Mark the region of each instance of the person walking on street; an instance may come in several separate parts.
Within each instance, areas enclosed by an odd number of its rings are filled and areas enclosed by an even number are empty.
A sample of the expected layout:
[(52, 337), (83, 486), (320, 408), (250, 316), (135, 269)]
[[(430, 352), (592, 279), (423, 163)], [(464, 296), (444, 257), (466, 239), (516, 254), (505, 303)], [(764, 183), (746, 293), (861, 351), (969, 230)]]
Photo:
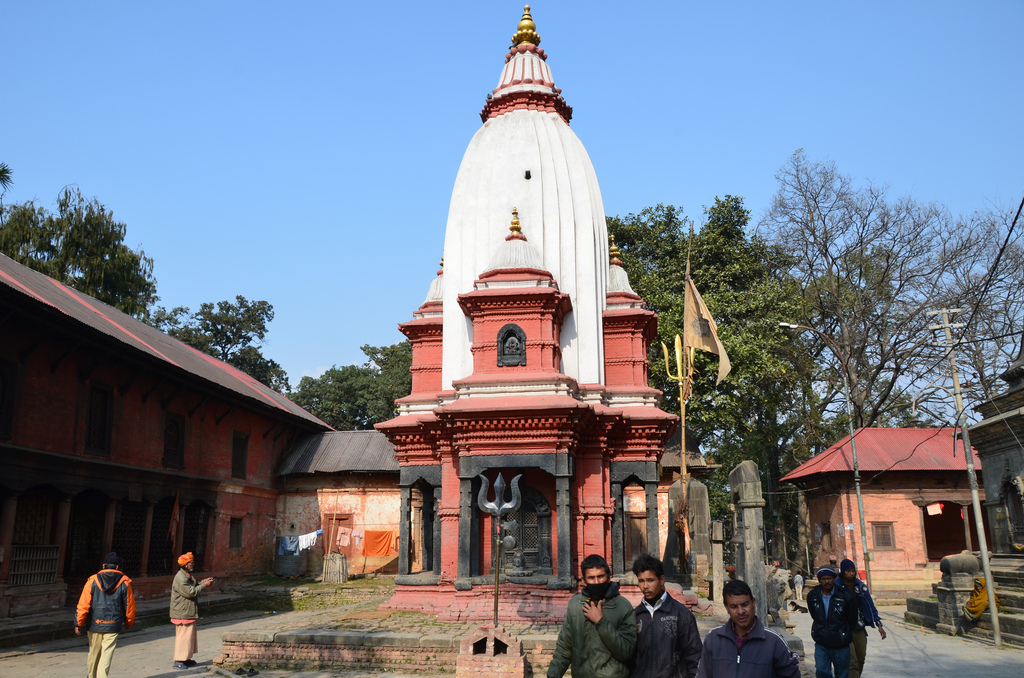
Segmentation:
[(172, 666), (176, 669), (188, 669), (197, 664), (192, 658), (198, 650), (197, 638), (198, 604), (198, 595), (215, 581), (211, 576), (199, 582), (192, 575), (195, 562), (193, 554), (189, 551), (178, 558), (179, 570), (173, 579), (170, 603), (170, 618), (175, 627), (175, 641)]
[(818, 585), (807, 596), (807, 607), (812, 619), (811, 635), (815, 643), (815, 661), (817, 678), (832, 678), (834, 668), (834, 678), (848, 678), (850, 666), (850, 644), (852, 640), (852, 631), (857, 621), (857, 604), (852, 595), (842, 586), (836, 587), (837, 572), (829, 567), (821, 567), (817, 573)]
[(123, 561), (114, 551), (105, 556), (101, 570), (88, 579), (81, 593), (76, 612), (75, 634), (80, 636), (84, 627), (88, 634), (89, 648), (87, 659), (88, 678), (108, 678), (112, 659), (120, 633), (135, 623), (135, 602), (130, 579), (120, 571)]
[(664, 567), (662, 561), (648, 554), (643, 554), (633, 562), (632, 571), (637, 578), (643, 599), (634, 611), (638, 636), (636, 654), (630, 669), (630, 678), (693, 678), (696, 674), (702, 647), (695, 617), (687, 607), (670, 596), (665, 589)]
[(730, 621), (708, 633), (704, 641), (696, 678), (800, 678), (799, 657), (791, 651), (780, 635), (764, 626), (755, 613), (756, 601), (747, 583), (739, 580), (730, 580), (723, 585), (723, 599)]
[(803, 588), (804, 590), (804, 578), (801, 571), (797, 571), (794, 577), (794, 589), (797, 601), (802, 601), (804, 597)]
[(850, 650), (850, 665), (849, 678), (861, 678), (866, 655), (867, 637), (866, 627), (870, 626), (878, 629), (881, 640), (885, 640), (886, 634), (872, 598), (867, 586), (858, 579), (855, 563), (849, 559), (844, 559), (841, 563), (841, 579), (843, 587), (854, 596), (858, 611), (858, 619), (853, 629)]
[(547, 678), (561, 678), (571, 666), (573, 676), (589, 678), (629, 678), (629, 667), (637, 642), (637, 627), (633, 607), (628, 600), (619, 594), (619, 584), (610, 580), (610, 567), (602, 556), (594, 554), (586, 557), (581, 564), (584, 588), (569, 601), (565, 618), (558, 636), (553, 658), (547, 670)]

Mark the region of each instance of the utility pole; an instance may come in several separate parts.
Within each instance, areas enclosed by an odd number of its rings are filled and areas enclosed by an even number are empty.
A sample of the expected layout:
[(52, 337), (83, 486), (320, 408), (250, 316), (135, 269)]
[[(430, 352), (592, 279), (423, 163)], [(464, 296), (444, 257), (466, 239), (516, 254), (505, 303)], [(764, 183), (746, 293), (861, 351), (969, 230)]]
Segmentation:
[(995, 583), (992, 577), (978, 489), (977, 480), (967, 424), (967, 418), (961, 395), (961, 391), (956, 363), (956, 352), (950, 329), (964, 327), (962, 323), (950, 324), (949, 319), (950, 315), (960, 313), (964, 309), (952, 309), (945, 308), (927, 313), (928, 317), (941, 315), (942, 324), (929, 326), (929, 330), (944, 330), (946, 342), (936, 342), (946, 347), (953, 383), (953, 390), (957, 411), (957, 420), (956, 425), (960, 428), (966, 463), (983, 569), (987, 587), (989, 610), (992, 621), (994, 646), (998, 648), (1002, 646), (1000, 626), (995, 596)]

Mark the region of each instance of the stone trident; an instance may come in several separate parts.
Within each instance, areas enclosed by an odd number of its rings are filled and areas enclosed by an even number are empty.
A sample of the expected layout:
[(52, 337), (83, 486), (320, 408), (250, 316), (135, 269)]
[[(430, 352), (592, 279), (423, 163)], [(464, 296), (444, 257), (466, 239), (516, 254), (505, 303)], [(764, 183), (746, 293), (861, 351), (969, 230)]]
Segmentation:
[[(503, 539), (502, 538), (502, 517), (520, 508), (521, 498), (519, 486), (520, 474), (513, 478), (510, 485), (512, 493), (512, 502), (505, 502), (505, 484), (502, 476), (499, 472), (494, 484), (495, 496), (494, 501), (486, 501), (490, 482), (483, 474), (479, 474), (481, 481), (481, 487), (478, 497), (478, 503), (480, 510), (491, 515), (495, 528), (495, 537), (496, 558), (494, 568), (495, 577), (494, 600), (494, 626), (498, 626), (498, 609), (499, 577), (501, 566)], [(511, 540), (510, 548), (515, 546), (513, 537), (507, 537)]]

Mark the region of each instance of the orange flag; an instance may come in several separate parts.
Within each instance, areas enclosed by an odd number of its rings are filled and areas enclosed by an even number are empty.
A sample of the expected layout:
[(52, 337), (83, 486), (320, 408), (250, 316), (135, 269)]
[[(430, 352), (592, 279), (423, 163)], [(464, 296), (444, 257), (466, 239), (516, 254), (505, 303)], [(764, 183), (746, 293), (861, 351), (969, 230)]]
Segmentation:
[(701, 296), (689, 275), (689, 259), (686, 270), (686, 289), (684, 303), (684, 321), (683, 344), (685, 349), (694, 348), (699, 349), (719, 356), (719, 367), (716, 385), (721, 383), (731, 371), (731, 364), (725, 349), (717, 334), (717, 327)]

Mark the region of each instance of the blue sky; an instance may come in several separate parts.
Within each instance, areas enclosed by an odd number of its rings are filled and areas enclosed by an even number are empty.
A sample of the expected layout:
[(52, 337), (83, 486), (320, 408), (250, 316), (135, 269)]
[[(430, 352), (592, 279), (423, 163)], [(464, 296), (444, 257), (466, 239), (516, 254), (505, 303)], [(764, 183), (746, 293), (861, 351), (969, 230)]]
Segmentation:
[[(361, 344), (386, 345), (403, 339), (397, 328), (422, 303), (440, 257), (452, 186), (487, 92), (496, 85), (523, 4), (488, 2), (341, 2), (13, 3), (4, 9), (0, 161), (12, 167), (15, 183), (4, 202), (37, 201), (51, 209), (62, 186), (73, 184), (105, 204), (129, 227), (127, 241), (154, 258), (162, 305), (191, 307), (240, 295), (272, 302), (276, 312), (264, 353), (282, 363), (293, 383), (332, 365), (364, 362)], [(659, 202), (678, 204), (695, 219), (716, 195), (742, 195), (758, 220), (776, 191), (775, 172), (801, 147), (812, 160), (834, 160), (843, 173), (889, 185), (894, 194), (943, 203), (954, 213), (1017, 205), (1024, 191), (1020, 118), (1024, 105), (1018, 26), (1024, 25), (1024, 2), (590, 2), (535, 2), (531, 8), (557, 84), (574, 110), (573, 127), (594, 161), (608, 215), (625, 214)]]

